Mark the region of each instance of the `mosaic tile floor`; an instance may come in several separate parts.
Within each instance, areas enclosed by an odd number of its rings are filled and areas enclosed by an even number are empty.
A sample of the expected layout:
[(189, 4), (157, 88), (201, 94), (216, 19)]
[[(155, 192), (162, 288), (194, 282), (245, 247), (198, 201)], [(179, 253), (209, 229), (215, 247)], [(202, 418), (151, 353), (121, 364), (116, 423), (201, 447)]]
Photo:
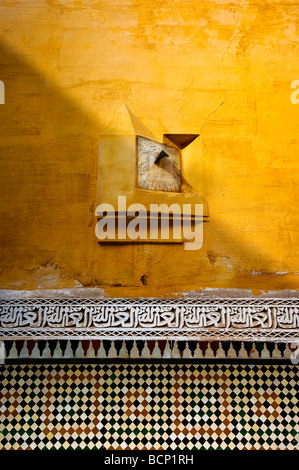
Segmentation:
[(107, 449), (185, 449), (272, 449), (295, 450), (298, 446), (298, 367), (293, 365), (239, 365), (216, 364), (194, 365), (179, 364), (101, 365), (53, 364), (1, 365), (2, 386), (0, 395), (1, 425), (0, 449), (97, 449), (103, 447)]

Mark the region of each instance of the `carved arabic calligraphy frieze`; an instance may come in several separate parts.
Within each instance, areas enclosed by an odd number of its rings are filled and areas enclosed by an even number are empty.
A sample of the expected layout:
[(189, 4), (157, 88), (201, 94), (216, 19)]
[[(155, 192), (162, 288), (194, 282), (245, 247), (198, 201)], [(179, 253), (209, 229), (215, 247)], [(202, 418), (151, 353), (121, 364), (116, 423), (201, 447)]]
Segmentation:
[(20, 299), (0, 300), (0, 339), (19, 339), (23, 338), (42, 339), (133, 339), (218, 340), (250, 340), (291, 342), (299, 340), (299, 308), (298, 299), (256, 298), (194, 299), (87, 299), (69, 298), (67, 299)]

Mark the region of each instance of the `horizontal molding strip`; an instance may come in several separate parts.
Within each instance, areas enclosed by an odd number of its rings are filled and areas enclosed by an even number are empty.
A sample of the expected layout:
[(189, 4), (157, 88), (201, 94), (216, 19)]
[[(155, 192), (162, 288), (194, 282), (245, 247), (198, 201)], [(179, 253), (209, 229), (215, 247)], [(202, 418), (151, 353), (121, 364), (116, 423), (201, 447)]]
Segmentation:
[(16, 341), (3, 341), (4, 345), (2, 349), (2, 364), (75, 363), (120, 363), (124, 364), (133, 363), (200, 363), (257, 364), (298, 364), (297, 351), (297, 344), (260, 342), (230, 342), (172, 341), (159, 341), (119, 340), (113, 341), (103, 340), (18, 340)]
[(299, 342), (299, 307), (298, 298), (256, 298), (172, 299), (142, 298), (134, 299), (106, 298), (96, 299), (74, 298), (44, 299), (42, 298), (16, 299), (0, 299), (0, 340), (33, 339), (98, 339), (117, 340), (121, 339), (160, 340), (241, 341)]

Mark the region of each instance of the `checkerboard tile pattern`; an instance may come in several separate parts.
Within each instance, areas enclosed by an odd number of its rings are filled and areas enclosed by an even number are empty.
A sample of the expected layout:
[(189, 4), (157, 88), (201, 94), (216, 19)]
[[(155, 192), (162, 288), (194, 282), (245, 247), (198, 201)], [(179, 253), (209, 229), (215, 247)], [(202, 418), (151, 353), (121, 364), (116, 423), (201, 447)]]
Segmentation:
[(91, 364), (51, 364), (9, 365), (1, 365), (2, 386), (0, 396), (1, 426), (0, 449), (133, 449), (159, 450), (164, 449), (273, 449), (294, 450), (298, 448), (297, 396), (298, 392), (298, 367), (294, 365), (243, 365), (207, 364), (203, 365), (169, 364)]

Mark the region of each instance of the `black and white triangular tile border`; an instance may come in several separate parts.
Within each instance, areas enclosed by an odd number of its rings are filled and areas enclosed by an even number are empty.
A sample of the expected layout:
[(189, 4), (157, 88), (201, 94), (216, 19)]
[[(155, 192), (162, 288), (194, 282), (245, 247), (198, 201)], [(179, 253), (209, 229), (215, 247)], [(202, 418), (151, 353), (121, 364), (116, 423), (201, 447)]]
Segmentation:
[(107, 340), (18, 340), (4, 342), (4, 351), (2, 363), (94, 363), (189, 363), (260, 363), (299, 364), (299, 343), (255, 342), (231, 342), (227, 341), (219, 342), (186, 341), (120, 340), (111, 341)]

